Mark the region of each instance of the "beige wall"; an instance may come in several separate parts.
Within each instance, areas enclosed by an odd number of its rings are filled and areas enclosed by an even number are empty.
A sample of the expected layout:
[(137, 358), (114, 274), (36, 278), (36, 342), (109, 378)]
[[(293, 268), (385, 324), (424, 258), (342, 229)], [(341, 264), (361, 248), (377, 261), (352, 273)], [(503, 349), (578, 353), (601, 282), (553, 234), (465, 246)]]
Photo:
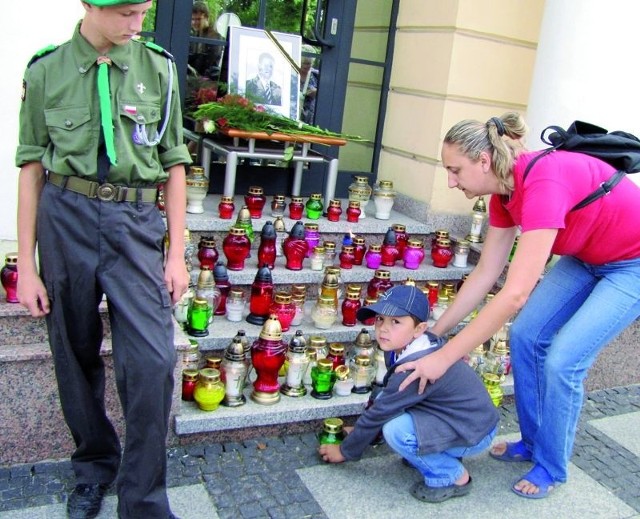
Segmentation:
[(449, 127), (459, 120), (469, 118), (484, 120), (508, 110), (525, 111), (532, 79), (537, 41), (545, 0), (518, 2), (510, 0), (401, 0), (399, 6), (398, 27), (378, 178), (393, 180), (397, 191), (430, 205), (434, 213), (465, 213), (473, 206), (461, 193), (448, 189), (444, 169), (439, 166), (440, 141)]

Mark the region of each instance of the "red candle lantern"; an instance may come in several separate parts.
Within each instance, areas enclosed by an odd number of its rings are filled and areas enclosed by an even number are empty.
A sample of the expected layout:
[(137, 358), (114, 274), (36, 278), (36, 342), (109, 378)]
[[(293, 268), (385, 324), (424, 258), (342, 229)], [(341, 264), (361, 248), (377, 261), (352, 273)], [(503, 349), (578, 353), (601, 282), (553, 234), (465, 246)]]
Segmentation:
[(426, 283), (427, 291), (427, 295), (431, 309), (433, 309), (437, 303), (439, 291), (439, 283), (436, 281), (429, 281)]
[(301, 270), (303, 262), (308, 252), (308, 243), (304, 237), (305, 230), (301, 221), (297, 221), (293, 226), (288, 237), (284, 240), (283, 247), (283, 252), (286, 259), (285, 267), (290, 270)]
[(377, 299), (380, 295), (393, 286), (393, 283), (390, 278), (391, 274), (389, 270), (379, 269), (375, 271), (373, 278), (369, 282), (367, 288), (367, 295), (369, 298), (373, 298)]
[(225, 315), (226, 311), (226, 300), (231, 288), (231, 286), (226, 266), (223, 262), (218, 262), (213, 270), (213, 274), (215, 286), (220, 292), (220, 299), (217, 307), (215, 310), (214, 315)]
[(295, 220), (301, 220), (304, 208), (303, 198), (301, 197), (293, 196), (289, 205), (289, 215), (290, 219)]
[(444, 229), (440, 229), (435, 231), (435, 235), (432, 239), (431, 246), (431, 252), (433, 252), (437, 247), (437, 241), (440, 239), (450, 239), (449, 235), (449, 231)]
[(273, 297), (274, 287), (270, 269), (265, 264), (259, 268), (251, 288), (249, 307), (250, 312), (246, 319), (250, 323), (260, 325), (264, 324), (269, 315), (270, 308)]
[(402, 259), (404, 256), (404, 250), (408, 242), (409, 238), (407, 234), (405, 225), (396, 223), (391, 226), (394, 231), (396, 236), (396, 245), (398, 249), (399, 253), (399, 259)]
[(186, 369), (182, 371), (182, 400), (187, 401), (194, 401), (193, 394), (197, 382), (198, 376), (198, 370), (194, 369)]
[(353, 265), (362, 265), (366, 249), (365, 239), (361, 236), (357, 236), (353, 238), (354, 254), (354, 260)]
[(355, 256), (354, 253), (355, 247), (352, 245), (344, 245), (339, 255), (340, 268), (351, 269), (354, 263)]
[[(361, 320), (362, 324), (366, 325), (367, 326), (373, 326), (375, 322), (376, 317), (377, 316), (373, 315), (372, 316), (365, 319)], [(364, 302), (363, 307), (369, 306), (377, 302), (377, 297), (372, 297), (366, 296)]]
[(263, 191), (263, 188), (258, 186), (250, 186), (248, 190), (248, 194), (244, 196), (245, 203), (249, 210), (252, 219), (256, 219), (261, 217), (264, 206), (266, 202), (266, 198)]
[(451, 243), (449, 239), (438, 239), (437, 241), (436, 248), (432, 251), (431, 255), (434, 267), (446, 268), (452, 259), (453, 257), (453, 253), (451, 249)]
[(219, 219), (232, 219), (233, 213), (235, 209), (234, 200), (232, 196), (222, 196), (218, 206), (219, 214)]
[(394, 266), (396, 261), (398, 258), (398, 251), (395, 232), (390, 226), (385, 235), (382, 246), (381, 251), (381, 264), (384, 266)]
[(245, 259), (249, 256), (251, 243), (248, 237), (247, 237), (245, 229), (236, 226), (232, 226), (228, 234), (223, 241), (223, 251), (227, 259), (227, 268), (230, 270), (238, 271), (244, 268)]
[(352, 200), (350, 201), (346, 212), (347, 216), (347, 221), (351, 223), (358, 223), (361, 213), (360, 202)]
[(282, 339), (282, 330), (279, 320), (275, 315), (271, 315), (264, 323), (259, 338), (254, 341), (251, 348), (251, 355), (252, 363), (256, 372), (257, 378), (253, 384), (252, 399), (259, 404), (268, 405), (277, 403), (280, 398), (279, 390), (278, 373), (285, 360), (287, 345)]
[(292, 295), (286, 292), (276, 292), (270, 307), (270, 314), (276, 315), (281, 325), (282, 332), (285, 332), (289, 330), (294, 317), (296, 313), (296, 307), (292, 300)]
[(258, 250), (258, 264), (261, 265), (266, 264), (270, 269), (274, 268), (276, 253), (276, 233), (274, 225), (271, 221), (267, 221), (262, 228), (260, 236), (260, 244)]
[(334, 371), (338, 366), (345, 365), (344, 346), (341, 344), (336, 342), (330, 344), (329, 347), (328, 353), (326, 358), (332, 361)]
[(360, 293), (359, 288), (357, 291), (349, 289), (341, 307), (342, 313), (342, 324), (345, 326), (355, 326), (357, 323), (357, 319), (356, 315), (358, 310), (361, 308)]
[(342, 213), (341, 202), (339, 199), (332, 199), (329, 203), (329, 207), (327, 211), (327, 220), (334, 222), (338, 222)]
[(198, 246), (198, 251), (197, 256), (200, 264), (200, 268), (206, 266), (212, 270), (213, 270), (219, 257), (219, 254), (217, 250), (215, 240), (211, 237), (203, 237), (200, 240)]
[(5, 257), (5, 264), (0, 271), (0, 277), (2, 285), (6, 293), (6, 301), (9, 303), (18, 303), (17, 290), (18, 274), (17, 267), (18, 253), (8, 253)]

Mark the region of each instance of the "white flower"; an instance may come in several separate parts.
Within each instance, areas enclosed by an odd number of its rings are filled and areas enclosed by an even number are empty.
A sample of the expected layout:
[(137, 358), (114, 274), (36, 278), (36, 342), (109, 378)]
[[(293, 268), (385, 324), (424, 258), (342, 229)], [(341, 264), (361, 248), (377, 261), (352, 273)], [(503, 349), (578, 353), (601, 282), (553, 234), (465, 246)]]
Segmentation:
[(205, 132), (208, 133), (213, 133), (216, 129), (215, 121), (208, 119), (204, 121), (203, 126)]

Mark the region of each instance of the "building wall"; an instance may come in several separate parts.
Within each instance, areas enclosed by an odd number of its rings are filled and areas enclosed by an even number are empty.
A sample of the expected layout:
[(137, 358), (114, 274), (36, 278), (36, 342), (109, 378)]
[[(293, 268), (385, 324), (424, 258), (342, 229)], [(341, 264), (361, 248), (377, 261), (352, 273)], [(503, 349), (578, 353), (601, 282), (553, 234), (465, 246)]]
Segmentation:
[(439, 213), (465, 213), (472, 205), (461, 192), (448, 190), (445, 171), (439, 166), (441, 140), (449, 127), (460, 119), (469, 118), (484, 120), (508, 110), (526, 111), (534, 66), (538, 34), (545, 0), (514, 2), (507, 0), (461, 0), (444, 2), (436, 0), (400, 0), (397, 34), (379, 177), (393, 180), (397, 190), (430, 205), (431, 211)]
[(83, 12), (80, 0), (64, 0), (64, 2), (54, 2), (47, 0), (32, 0), (27, 4), (16, 2), (3, 2), (0, 20), (0, 32), (2, 40), (0, 47), (0, 57), (3, 79), (0, 83), (0, 134), (2, 138), (0, 149), (0, 169), (2, 173), (2, 188), (0, 192), (0, 205), (2, 209), (0, 221), (0, 240), (16, 240), (17, 185), (18, 171), (14, 165), (15, 153), (18, 140), (18, 120), (23, 73), (26, 65), (34, 53), (50, 44), (56, 44), (68, 40), (72, 35), (76, 22), (81, 19)]

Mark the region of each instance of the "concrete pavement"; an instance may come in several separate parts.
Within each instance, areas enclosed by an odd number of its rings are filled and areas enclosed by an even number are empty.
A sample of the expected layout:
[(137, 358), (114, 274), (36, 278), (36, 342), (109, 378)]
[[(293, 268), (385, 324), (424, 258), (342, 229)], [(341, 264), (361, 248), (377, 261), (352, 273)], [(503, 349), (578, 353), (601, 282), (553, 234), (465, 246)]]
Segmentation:
[[(483, 518), (588, 519), (640, 518), (640, 385), (591, 392), (586, 398), (571, 465), (569, 482), (557, 488), (549, 498), (542, 500), (524, 500), (510, 491), (510, 484), (528, 470), (529, 464), (499, 462), (484, 454), (464, 461), (474, 479), (474, 488), (470, 495), (435, 505), (418, 502), (407, 491), (419, 478), (417, 472), (407, 467), (385, 445), (369, 449), (362, 461), (337, 465), (324, 465), (316, 456), (317, 441), (313, 432), (261, 438), (235, 443), (200, 443), (168, 450), (170, 499), (174, 513), (183, 519), (218, 518), (248, 519), (252, 518), (293, 519), (387, 519), (413, 517), (464, 518)], [(65, 496), (74, 486), (69, 461), (45, 461), (34, 464), (0, 468), (0, 519), (34, 519), (65, 518)], [(513, 403), (501, 407), (501, 438), (517, 437), (517, 427)], [(108, 495), (99, 518), (106, 519), (115, 517), (116, 497)]]

